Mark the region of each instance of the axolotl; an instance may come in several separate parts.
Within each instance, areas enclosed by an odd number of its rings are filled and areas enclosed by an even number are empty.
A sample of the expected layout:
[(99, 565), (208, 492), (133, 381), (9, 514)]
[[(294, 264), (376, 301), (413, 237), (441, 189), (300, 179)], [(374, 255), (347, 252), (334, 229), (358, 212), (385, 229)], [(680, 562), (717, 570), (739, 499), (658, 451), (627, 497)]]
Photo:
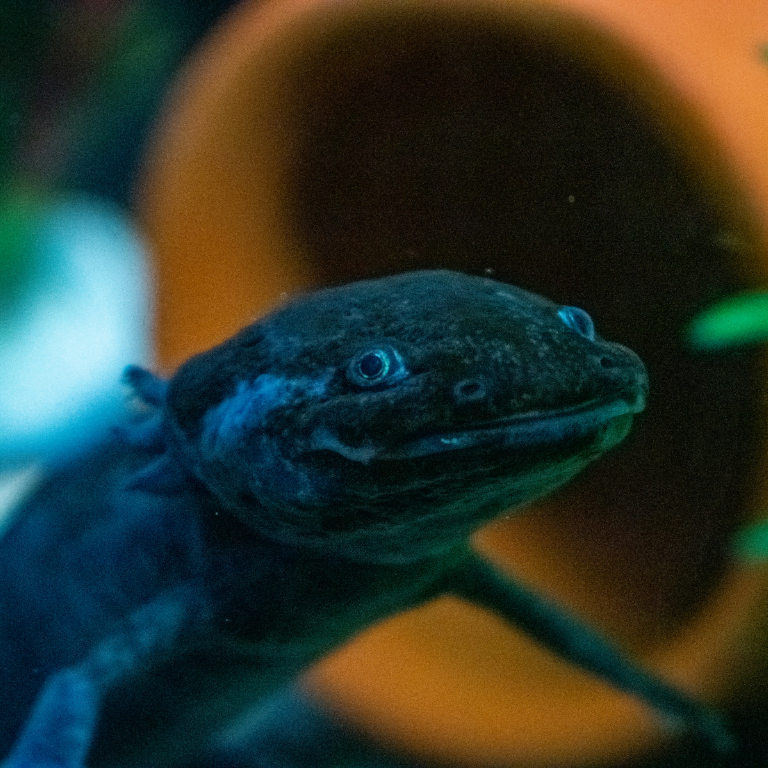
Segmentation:
[(447, 593), (457, 595), (497, 613), (567, 659), (643, 700), (666, 720), (693, 730), (723, 752), (731, 746), (729, 732), (715, 713), (644, 670), (591, 628), (493, 567), (472, 549), (469, 538), (480, 526), (561, 486), (624, 438), (646, 401), (649, 381), (641, 359), (626, 347), (600, 339), (588, 313), (494, 280), (446, 271), (421, 271), (320, 290), (291, 301), (212, 350), (193, 357), (167, 381), (134, 366), (125, 375), (143, 406), (143, 416), (91, 458), (81, 459), (52, 477), (26, 505), (0, 543), (0, 688), (3, 704), (0, 734), (8, 768), (81, 768), (88, 766), (185, 766), (211, 751), (227, 722), (289, 682), (314, 661), (373, 623)]

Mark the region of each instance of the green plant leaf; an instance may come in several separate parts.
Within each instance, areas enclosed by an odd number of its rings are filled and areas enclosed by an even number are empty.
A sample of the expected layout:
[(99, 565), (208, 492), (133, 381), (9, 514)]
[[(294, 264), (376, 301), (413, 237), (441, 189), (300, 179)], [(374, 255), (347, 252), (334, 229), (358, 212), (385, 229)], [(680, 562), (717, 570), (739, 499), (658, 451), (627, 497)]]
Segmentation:
[(768, 341), (768, 291), (754, 291), (727, 298), (709, 307), (695, 317), (688, 327), (687, 340), (689, 347), (700, 350), (714, 350), (765, 342)]

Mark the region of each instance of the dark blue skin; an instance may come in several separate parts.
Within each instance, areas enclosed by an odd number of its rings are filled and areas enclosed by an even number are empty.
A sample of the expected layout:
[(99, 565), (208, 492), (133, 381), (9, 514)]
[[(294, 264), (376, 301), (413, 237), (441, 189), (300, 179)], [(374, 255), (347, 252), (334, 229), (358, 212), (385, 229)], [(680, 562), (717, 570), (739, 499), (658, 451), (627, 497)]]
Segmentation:
[(111, 446), (54, 478), (31, 501), (0, 544), (0, 641), (5, 661), (0, 671), (6, 768), (184, 765), (214, 749), (223, 727), (340, 643), (385, 617), (448, 592), (470, 599), (515, 623), (564, 657), (644, 699), (667, 719), (699, 732), (718, 750), (729, 748), (729, 736), (712, 713), (636, 667), (595, 632), (501, 574), (471, 551), (468, 541), (473, 531), (496, 516), (559, 487), (625, 437), (648, 392), (645, 368), (632, 351), (597, 337), (587, 314), (492, 280), (441, 271), (413, 273), (321, 291), (292, 302), (211, 351), (190, 359), (167, 384), (134, 367), (126, 376), (151, 413), (133, 429), (132, 446)]

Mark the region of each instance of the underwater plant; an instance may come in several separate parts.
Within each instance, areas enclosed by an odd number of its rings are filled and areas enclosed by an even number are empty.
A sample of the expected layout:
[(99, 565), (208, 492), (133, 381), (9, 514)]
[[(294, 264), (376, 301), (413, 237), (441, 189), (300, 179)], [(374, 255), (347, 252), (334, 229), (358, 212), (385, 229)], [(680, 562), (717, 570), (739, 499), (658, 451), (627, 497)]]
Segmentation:
[(109, 444), (54, 475), (23, 508), (0, 544), (0, 604), (2, 739), (7, 768), (145, 765), (184, 766), (218, 753), (226, 724), (292, 681), (306, 666), (374, 622), (447, 593), (493, 610), (572, 662), (644, 700), (666, 720), (697, 733), (719, 752), (733, 748), (731, 736), (716, 714), (637, 666), (597, 632), (499, 571), (472, 551), (468, 537), (485, 522), (559, 487), (625, 438), (649, 388), (644, 365), (631, 350), (599, 338), (588, 314), (491, 279), (427, 270), (331, 288), (298, 298), (215, 348), (186, 362), (167, 383), (135, 366), (125, 373), (143, 409), (143, 416)]

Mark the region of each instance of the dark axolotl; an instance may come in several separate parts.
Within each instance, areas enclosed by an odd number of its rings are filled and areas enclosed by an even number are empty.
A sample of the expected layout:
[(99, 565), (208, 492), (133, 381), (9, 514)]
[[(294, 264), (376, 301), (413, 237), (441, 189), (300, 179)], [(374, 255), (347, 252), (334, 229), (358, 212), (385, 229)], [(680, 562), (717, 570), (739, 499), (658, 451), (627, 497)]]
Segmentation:
[(125, 374), (149, 414), (129, 430), (130, 445), (111, 445), (53, 477), (26, 506), (0, 543), (0, 636), (5, 768), (77, 768), (84, 765), (181, 766), (205, 753), (227, 723), (354, 634), (390, 615), (450, 592), (495, 611), (565, 658), (644, 700), (667, 720), (698, 732), (720, 751), (730, 747), (728, 732), (712, 712), (636, 666), (591, 629), (501, 573), (472, 551), (468, 539), (483, 523), (559, 487), (624, 438), (647, 396), (647, 372), (634, 352), (596, 336), (590, 316), (497, 281), (443, 271), (422, 271), (328, 289), (299, 298), (183, 365), (167, 384), (137, 367)]

